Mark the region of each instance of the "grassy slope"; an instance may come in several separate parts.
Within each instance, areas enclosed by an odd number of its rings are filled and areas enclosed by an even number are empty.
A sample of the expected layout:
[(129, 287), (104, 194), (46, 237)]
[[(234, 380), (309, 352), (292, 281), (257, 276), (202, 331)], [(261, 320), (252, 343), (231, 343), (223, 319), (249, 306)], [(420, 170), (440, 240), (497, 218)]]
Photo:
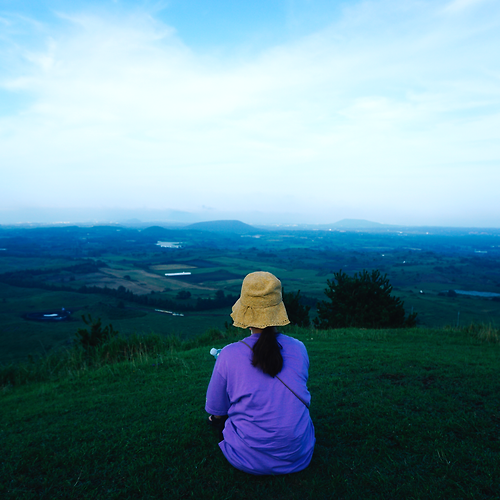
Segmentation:
[(3, 389), (1, 394), (0, 439), (0, 497), (5, 498), (218, 498), (376, 498), (406, 499), (493, 498), (500, 490), (497, 472), (500, 468), (500, 382), (498, 378), (500, 344), (484, 343), (463, 332), (439, 330), (382, 331), (350, 330), (323, 332), (296, 329), (292, 334), (306, 343), (311, 361), (309, 386), (313, 397), (311, 413), (316, 429), (317, 442), (313, 461), (305, 471), (285, 477), (252, 477), (230, 467), (217, 447), (216, 438), (205, 424), (204, 399), (213, 364), (206, 345), (182, 351), (173, 349), (157, 355), (87, 370), (76, 370), (53, 381)]

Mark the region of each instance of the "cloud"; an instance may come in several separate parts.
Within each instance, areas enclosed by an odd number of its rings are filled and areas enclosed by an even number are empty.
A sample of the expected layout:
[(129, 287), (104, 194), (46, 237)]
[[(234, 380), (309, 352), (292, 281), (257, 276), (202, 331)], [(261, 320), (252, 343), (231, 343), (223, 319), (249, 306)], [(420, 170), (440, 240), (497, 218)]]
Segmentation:
[[(484, 170), (482, 180), (474, 174), (477, 162), (500, 162), (500, 106), (498, 49), (500, 37), (498, 8), (468, 25), (462, 18), (443, 16), (443, 3), (377, 1), (351, 4), (338, 19), (314, 33), (238, 57), (237, 51), (226, 57), (214, 49), (196, 50), (186, 45), (175, 30), (150, 13), (124, 10), (121, 15), (59, 12), (55, 23), (9, 17), (7, 70), (0, 78), (3, 95), (25, 95), (24, 105), (0, 117), (0, 164), (9, 166), (0, 188), (3, 207), (37, 202), (42, 205), (109, 206), (192, 209), (237, 210), (259, 207), (262, 211), (300, 210), (314, 218), (331, 211), (330, 221), (344, 207), (350, 207), (366, 219), (377, 207), (387, 222), (396, 222), (395, 207), (407, 203), (407, 212), (429, 218), (445, 201), (460, 210), (460, 198), (471, 184), (487, 193), (474, 199), (480, 206), (493, 201), (489, 186), (500, 179), (494, 170)], [(36, 27), (37, 39), (25, 39), (28, 24)], [(464, 1), (446, 5), (455, 11), (466, 6)], [(449, 175), (455, 176), (453, 193), (447, 190)]]
[(444, 11), (450, 13), (457, 13), (477, 6), (485, 3), (490, 0), (454, 0), (445, 5)]

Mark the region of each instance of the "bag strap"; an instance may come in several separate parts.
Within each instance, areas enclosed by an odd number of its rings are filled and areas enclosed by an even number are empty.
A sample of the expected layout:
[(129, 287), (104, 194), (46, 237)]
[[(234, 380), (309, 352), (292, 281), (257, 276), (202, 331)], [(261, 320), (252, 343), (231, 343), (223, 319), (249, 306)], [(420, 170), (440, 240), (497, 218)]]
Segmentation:
[[(277, 375), (276, 374), (276, 378), (293, 394), (309, 409), (309, 405), (292, 389)], [(244, 344), (253, 352), (253, 348), (248, 344), (242, 340), (238, 341), (241, 342)]]

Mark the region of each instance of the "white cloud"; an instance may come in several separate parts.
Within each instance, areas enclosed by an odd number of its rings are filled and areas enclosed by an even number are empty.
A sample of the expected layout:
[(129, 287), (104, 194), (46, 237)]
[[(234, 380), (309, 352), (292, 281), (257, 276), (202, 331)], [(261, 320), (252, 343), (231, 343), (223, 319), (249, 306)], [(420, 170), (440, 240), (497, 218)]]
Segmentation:
[[(147, 14), (121, 17), (59, 14), (63, 27), (40, 26), (40, 43), (24, 45), (11, 34), (11, 47), (17, 46), (18, 59), (1, 79), (0, 88), (30, 97), (26, 106), (15, 114), (0, 115), (0, 164), (8, 166), (0, 191), (3, 207), (26, 204), (36, 200), (43, 204), (170, 207), (187, 210), (206, 205), (218, 210), (258, 208), (265, 211), (302, 211), (314, 215), (348, 206), (364, 218), (377, 218), (377, 206), (388, 222), (399, 222), (400, 204), (410, 204), (415, 217), (433, 218), (445, 199), (459, 210), (468, 186), (484, 192), (473, 200), (482, 206), (496, 202), (489, 186), (500, 179), (493, 169), (481, 179), (473, 162), (500, 162), (500, 104), (498, 51), (500, 39), (499, 9), (469, 25), (440, 15), (441, 4), (380, 1), (361, 3), (349, 8), (342, 19), (325, 30), (242, 59), (224, 59), (214, 52), (197, 53), (185, 45), (173, 29)], [(455, 11), (467, 2), (454, 2)], [(452, 174), (454, 189), (447, 189)]]

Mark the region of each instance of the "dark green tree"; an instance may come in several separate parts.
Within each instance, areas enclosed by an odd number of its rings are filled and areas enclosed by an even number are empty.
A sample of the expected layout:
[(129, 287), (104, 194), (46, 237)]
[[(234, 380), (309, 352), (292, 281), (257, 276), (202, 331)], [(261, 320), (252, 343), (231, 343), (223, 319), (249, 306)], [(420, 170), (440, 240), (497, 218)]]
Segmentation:
[(317, 307), (318, 316), (314, 321), (314, 325), (320, 329), (349, 327), (368, 328), (394, 328), (411, 327), (416, 325), (416, 313), (412, 313), (406, 316), (403, 301), (391, 295), (393, 288), (386, 275), (381, 275), (380, 271), (376, 270), (369, 271), (365, 270), (350, 276), (341, 270), (335, 274), (331, 281), (327, 280), (328, 287), (324, 290), (328, 300), (318, 302)]
[(310, 306), (306, 306), (300, 303), (300, 290), (295, 293), (291, 292), (288, 293), (283, 290), (282, 296), (288, 316), (291, 324), (299, 326), (304, 327), (310, 326), (310, 321), (309, 314)]

